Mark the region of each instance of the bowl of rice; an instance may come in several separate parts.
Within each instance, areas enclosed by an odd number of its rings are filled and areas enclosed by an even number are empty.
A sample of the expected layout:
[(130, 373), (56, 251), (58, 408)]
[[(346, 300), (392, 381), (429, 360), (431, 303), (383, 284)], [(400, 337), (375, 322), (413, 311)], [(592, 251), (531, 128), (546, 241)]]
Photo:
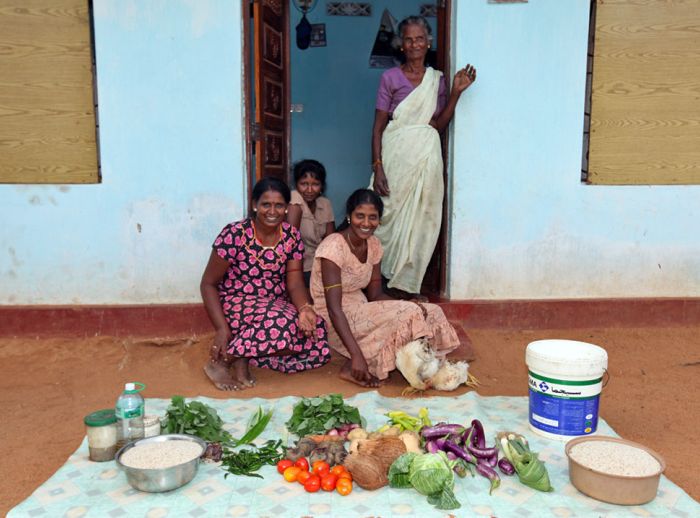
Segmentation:
[(595, 499), (609, 503), (623, 505), (639, 505), (647, 503), (655, 498), (661, 475), (667, 466), (660, 455), (643, 445), (619, 438), (603, 436), (587, 436), (574, 439), (568, 442), (565, 449), (569, 464), (569, 473), (572, 484), (581, 492)]
[(166, 434), (138, 440), (128, 443), (118, 451), (115, 459), (118, 466), (125, 472), (127, 480), (132, 487), (138, 490), (151, 493), (171, 491), (185, 485), (193, 479), (197, 471), (201, 456), (206, 448), (206, 442), (197, 437), (183, 434)]

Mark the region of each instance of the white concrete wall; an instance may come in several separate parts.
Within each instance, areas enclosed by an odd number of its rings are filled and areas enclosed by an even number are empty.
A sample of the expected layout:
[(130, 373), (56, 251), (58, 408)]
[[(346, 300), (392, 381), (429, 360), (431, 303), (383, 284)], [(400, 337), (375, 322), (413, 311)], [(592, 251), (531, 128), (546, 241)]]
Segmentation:
[(469, 61), (478, 67), (478, 81), (460, 101), (452, 133), (452, 194), (449, 273), (450, 296), (455, 299), (524, 299), (626, 297), (700, 297), (700, 186), (590, 186), (580, 183), (589, 0), (531, 0), (525, 4), (498, 5), (462, 0), (455, 2), (453, 63), (462, 66)]
[(198, 302), (198, 284), (214, 237), (224, 224), (242, 217), (246, 193), (242, 129), (241, 12), (239, 0), (178, 0), (158, 1), (94, 0), (102, 172), (103, 182), (95, 185), (65, 186), (0, 185), (0, 304), (114, 304)]
[[(213, 238), (225, 223), (243, 216), (246, 192), (243, 145), (241, 13), (240, 0), (178, 0), (158, 1), (94, 0), (103, 183), (95, 185), (73, 186), (0, 185), (0, 304), (126, 304), (199, 302), (198, 284)], [(450, 296), (455, 299), (470, 299), (700, 296), (700, 186), (593, 187), (579, 183), (589, 0), (532, 0), (525, 4), (496, 5), (480, 0), (455, 1), (453, 64), (475, 63), (479, 79), (460, 102), (451, 134)]]

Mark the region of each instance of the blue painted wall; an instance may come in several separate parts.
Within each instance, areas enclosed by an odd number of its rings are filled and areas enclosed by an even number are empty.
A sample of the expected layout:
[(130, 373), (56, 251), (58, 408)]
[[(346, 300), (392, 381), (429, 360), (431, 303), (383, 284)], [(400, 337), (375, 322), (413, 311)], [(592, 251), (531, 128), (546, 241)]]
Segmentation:
[(72, 304), (193, 302), (199, 300), (198, 285), (213, 239), (223, 225), (243, 215), (244, 193), (241, 85), (241, 27), (240, 3), (227, 0), (148, 2), (94, 0), (94, 9), (103, 183), (95, 185), (69, 186), (34, 186), (0, 185), (0, 304)]
[(454, 22), (459, 29), (454, 32), (454, 63), (475, 62), (479, 79), (462, 100), (456, 114), (452, 136), (452, 200), (450, 265), (450, 295), (457, 299), (472, 299), (700, 296), (700, 186), (589, 186), (580, 183), (580, 177), (589, 0), (533, 0), (525, 4), (496, 5), (485, 2), (455, 2)]
[[(328, 174), (326, 195), (331, 199), (338, 221), (342, 220), (346, 198), (356, 189), (367, 187), (371, 173), (371, 131), (374, 115), (377, 88), (384, 69), (369, 69), (369, 59), (384, 9), (388, 8), (398, 22), (410, 15), (418, 14), (420, 4), (429, 3), (422, 0), (381, 0), (372, 2), (372, 17), (346, 16), (326, 16), (324, 1), (319, 1), (316, 8), (307, 16), (311, 24), (322, 23), (326, 25), (327, 46), (298, 50), (295, 41), (295, 28), (301, 19), (301, 13), (290, 4), (291, 58), (291, 102), (304, 105), (303, 113), (292, 113), (292, 159), (314, 158), (325, 164)], [(435, 19), (431, 17), (430, 22), (436, 34)]]
[[(224, 223), (242, 217), (246, 192), (243, 155), (241, 10), (239, 0), (145, 2), (94, 0), (100, 108), (103, 184), (79, 186), (34, 186), (0, 185), (0, 304), (114, 304), (198, 302), (198, 283), (214, 236)], [(594, 187), (579, 183), (589, 0), (531, 0), (526, 4), (495, 5), (472, 0), (455, 2), (453, 64), (473, 63), (479, 68), (478, 82), (461, 99), (451, 133), (450, 182), (451, 196), (449, 274), (450, 294), (454, 299), (561, 298), (659, 296), (700, 296), (700, 186)], [(365, 68), (380, 10), (361, 32), (358, 18), (337, 18), (331, 22), (347, 28), (346, 61), (322, 57), (342, 31), (327, 21), (329, 47), (297, 55), (315, 67), (316, 97), (292, 97), (307, 108), (293, 123), (307, 122), (312, 139), (303, 140), (304, 130), (296, 127), (295, 142), (306, 143), (296, 156), (313, 156), (329, 164), (331, 194), (341, 199), (357, 185), (357, 175), (369, 176), (369, 138), (374, 96), (380, 72)], [(346, 141), (326, 137), (351, 119), (356, 128)], [(359, 104), (336, 102), (339, 90), (369, 99)], [(336, 74), (347, 79), (330, 89), (327, 84)], [(354, 72), (349, 59), (364, 67)]]

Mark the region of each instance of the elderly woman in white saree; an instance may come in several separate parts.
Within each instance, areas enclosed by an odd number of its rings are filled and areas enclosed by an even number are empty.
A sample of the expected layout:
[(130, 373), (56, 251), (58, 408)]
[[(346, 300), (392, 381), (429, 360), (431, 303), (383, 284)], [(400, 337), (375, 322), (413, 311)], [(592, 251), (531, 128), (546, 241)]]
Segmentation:
[(476, 70), (470, 65), (456, 72), (450, 93), (442, 73), (424, 65), (431, 42), (431, 28), (423, 17), (411, 16), (399, 23), (401, 48), (406, 60), (403, 65), (387, 70), (382, 76), (378, 92), (372, 138), (373, 176), (370, 187), (381, 196), (385, 207), (381, 225), (375, 234), (380, 240), (384, 249), (382, 272), (393, 295), (405, 298), (418, 298), (423, 278), (437, 241), (441, 223), (443, 192), (443, 160), (439, 133), (449, 124), (460, 96), (476, 79)]

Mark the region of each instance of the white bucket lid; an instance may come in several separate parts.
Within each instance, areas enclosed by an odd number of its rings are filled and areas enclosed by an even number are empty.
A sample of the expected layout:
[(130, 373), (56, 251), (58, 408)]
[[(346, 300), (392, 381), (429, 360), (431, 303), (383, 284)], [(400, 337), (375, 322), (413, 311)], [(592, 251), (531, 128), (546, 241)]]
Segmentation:
[(607, 368), (608, 362), (607, 352), (599, 346), (579, 341), (560, 339), (548, 339), (531, 342), (526, 348), (526, 363), (531, 369), (552, 374), (579, 376), (601, 376)]

